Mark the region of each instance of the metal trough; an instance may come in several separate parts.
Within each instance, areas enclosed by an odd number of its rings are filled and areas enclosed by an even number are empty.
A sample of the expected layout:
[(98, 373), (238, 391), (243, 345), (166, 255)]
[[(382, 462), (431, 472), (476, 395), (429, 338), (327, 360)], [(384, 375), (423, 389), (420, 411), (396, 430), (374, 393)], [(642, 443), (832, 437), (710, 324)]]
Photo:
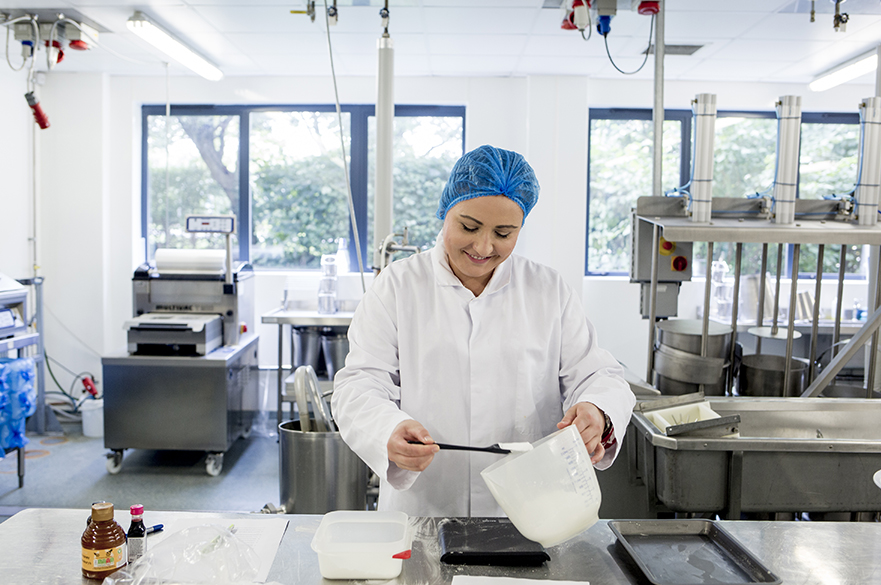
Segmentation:
[(711, 398), (707, 402), (721, 416), (740, 415), (739, 434), (725, 437), (668, 436), (640, 412), (634, 412), (632, 423), (636, 441), (635, 466), (648, 488), (649, 497), (674, 512), (723, 513), (729, 518), (739, 518), (741, 512), (881, 512), (881, 491), (873, 484), (872, 476), (881, 466), (881, 401), (868, 399), (804, 398)]

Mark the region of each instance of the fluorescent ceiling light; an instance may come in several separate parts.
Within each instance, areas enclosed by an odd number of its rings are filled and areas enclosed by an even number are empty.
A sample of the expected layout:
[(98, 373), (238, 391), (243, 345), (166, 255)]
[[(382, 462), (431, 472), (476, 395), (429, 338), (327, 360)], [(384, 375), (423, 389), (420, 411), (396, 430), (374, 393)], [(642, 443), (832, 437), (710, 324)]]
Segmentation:
[(216, 81), (222, 79), (223, 75), (221, 70), (161, 28), (142, 12), (136, 11), (132, 17), (128, 19), (127, 24), (128, 29), (147, 42), (174, 60), (209, 80)]
[(872, 51), (842, 64), (823, 74), (810, 83), (809, 87), (812, 91), (819, 92), (824, 91), (872, 72), (876, 70), (878, 63), (878, 55), (876, 51)]

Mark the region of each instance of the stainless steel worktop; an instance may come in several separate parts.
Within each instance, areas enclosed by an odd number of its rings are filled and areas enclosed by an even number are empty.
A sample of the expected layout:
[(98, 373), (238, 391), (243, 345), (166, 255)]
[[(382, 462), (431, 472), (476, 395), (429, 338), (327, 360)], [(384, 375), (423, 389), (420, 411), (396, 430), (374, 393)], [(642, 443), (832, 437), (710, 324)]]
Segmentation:
[[(881, 525), (873, 523), (768, 522), (726, 521), (720, 524), (786, 584), (813, 585), (854, 585), (881, 584)], [(551, 560), (538, 568), (459, 567), (440, 564), (436, 532), (436, 519), (411, 518), (415, 531), (412, 559), (404, 561), (403, 575), (389, 582), (398, 585), (447, 585), (455, 575), (505, 576), (531, 579), (588, 581), (595, 584), (638, 584), (647, 582), (615, 538), (606, 521), (602, 521), (572, 540), (548, 550)], [(51, 509), (27, 509), (0, 524), (0, 549), (8, 553), (0, 556), (0, 574), (4, 583), (25, 584), (96, 583), (81, 577), (78, 541), (84, 529), (87, 510)], [(322, 516), (314, 515), (265, 516), (248, 514), (248, 518), (287, 519), (289, 524), (269, 573), (268, 582), (287, 584), (334, 583), (323, 580), (319, 572), (317, 555), (309, 547)], [(175, 518), (236, 519), (238, 514), (202, 514), (183, 512), (150, 512), (149, 523), (168, 522)]]
[(355, 312), (341, 311), (329, 314), (319, 313), (317, 311), (301, 310), (286, 310), (283, 308), (277, 308), (262, 315), (261, 316), (261, 323), (267, 324), (288, 325), (304, 327), (311, 326), (323, 327), (344, 326), (348, 326)]

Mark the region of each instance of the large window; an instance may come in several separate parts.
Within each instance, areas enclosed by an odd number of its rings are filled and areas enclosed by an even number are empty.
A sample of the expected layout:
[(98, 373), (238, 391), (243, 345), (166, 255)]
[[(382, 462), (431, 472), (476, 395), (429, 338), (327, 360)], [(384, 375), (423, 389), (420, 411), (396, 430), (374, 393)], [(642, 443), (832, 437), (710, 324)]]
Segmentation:
[[(588, 238), (586, 261), (586, 272), (596, 274), (622, 274), (628, 272), (630, 239), (630, 210), (638, 197), (652, 194), (653, 125), (650, 110), (590, 110)], [(688, 117), (691, 113), (683, 111), (668, 111), (665, 115), (663, 143), (663, 185), (668, 186), (679, 186), (688, 175), (687, 165), (683, 166), (682, 161), (689, 161)]]
[[(651, 190), (652, 130), (650, 110), (590, 110), (589, 208), (586, 274), (627, 274), (629, 269), (630, 211), (639, 196), (649, 195)], [(740, 197), (771, 193), (775, 173), (777, 124), (775, 112), (721, 112), (716, 116), (713, 197)], [(816, 199), (831, 195), (846, 195), (852, 192), (856, 180), (859, 139), (859, 118), (857, 114), (823, 114), (805, 113), (802, 117), (798, 197)], [(663, 173), (664, 190), (668, 191), (687, 182), (690, 172), (692, 119), (690, 112), (668, 111), (665, 115)], [(742, 268), (744, 274), (759, 273), (762, 245), (746, 244), (743, 251)], [(808, 276), (816, 272), (817, 246), (802, 246), (798, 270)], [(862, 252), (856, 247), (848, 252), (846, 271), (850, 274), (861, 274)], [(705, 274), (706, 244), (699, 243), (695, 246), (693, 264), (695, 275)], [(734, 264), (734, 245), (718, 244), (714, 248), (714, 260)], [(838, 273), (838, 246), (832, 246), (824, 255), (824, 273)], [(784, 274), (788, 274), (792, 253), (788, 248), (784, 260)], [(776, 252), (772, 249), (768, 269), (776, 271)]]
[[(340, 148), (339, 120), (333, 105), (293, 107), (173, 106), (167, 117), (163, 106), (143, 107), (143, 141), (142, 228), (149, 260), (159, 247), (223, 247), (222, 238), (194, 238), (184, 231), (184, 218), (191, 214), (233, 214), (239, 219), (234, 256), (249, 260), (256, 268), (318, 269), (321, 255), (336, 252), (340, 238), (347, 241), (352, 266), (357, 266), (347, 195), (345, 169), (348, 165), (365, 269), (372, 263), (372, 205), (375, 129), (372, 106), (343, 106), (342, 122), (349, 161), (345, 166)], [(411, 243), (426, 247), (433, 243), (441, 224), (434, 217), (436, 204), (453, 163), (462, 155), (464, 146), (464, 107), (397, 106), (395, 111), (394, 200), (395, 232), (408, 228)]]

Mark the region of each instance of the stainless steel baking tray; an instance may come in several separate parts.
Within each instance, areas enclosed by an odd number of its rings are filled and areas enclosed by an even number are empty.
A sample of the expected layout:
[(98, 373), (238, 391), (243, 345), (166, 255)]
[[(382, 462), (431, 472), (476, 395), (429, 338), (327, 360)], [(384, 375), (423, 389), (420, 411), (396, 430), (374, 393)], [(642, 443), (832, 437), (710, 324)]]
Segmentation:
[(654, 520), (610, 521), (608, 525), (648, 579), (655, 585), (736, 585), (757, 583), (770, 584), (780, 584), (781, 580), (728, 533), (713, 521), (696, 519), (692, 520)]

